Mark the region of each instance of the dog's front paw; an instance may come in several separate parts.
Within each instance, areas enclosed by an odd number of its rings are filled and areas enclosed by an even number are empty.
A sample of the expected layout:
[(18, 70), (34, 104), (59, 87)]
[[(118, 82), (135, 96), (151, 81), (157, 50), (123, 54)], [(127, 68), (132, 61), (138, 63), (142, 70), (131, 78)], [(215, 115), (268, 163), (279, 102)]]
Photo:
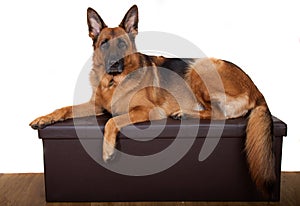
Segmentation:
[(115, 153), (115, 145), (111, 143), (108, 143), (104, 138), (103, 145), (103, 158), (104, 162), (108, 163), (107, 162), (114, 159)]
[(29, 125), (34, 129), (41, 129), (55, 122), (52, 116), (46, 115), (48, 116), (43, 116), (39, 117), (32, 121)]

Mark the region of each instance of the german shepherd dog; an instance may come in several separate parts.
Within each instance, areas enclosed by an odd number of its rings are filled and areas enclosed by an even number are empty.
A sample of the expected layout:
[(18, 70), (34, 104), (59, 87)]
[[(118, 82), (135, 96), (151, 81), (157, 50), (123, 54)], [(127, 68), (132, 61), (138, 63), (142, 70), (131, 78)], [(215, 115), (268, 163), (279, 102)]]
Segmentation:
[[(138, 9), (135, 4), (128, 11), (118, 27), (110, 29), (95, 10), (88, 8), (87, 13), (87, 20), (89, 31), (89, 35), (93, 42), (93, 65), (90, 75), (90, 82), (92, 86), (92, 98), (86, 103), (61, 108), (47, 115), (39, 117), (29, 124), (34, 129), (41, 129), (50, 124), (68, 119), (102, 114), (105, 109), (114, 116), (108, 120), (105, 126), (103, 146), (103, 158), (105, 162), (113, 156), (117, 135), (121, 128), (131, 124), (151, 120), (157, 120), (169, 117), (178, 118), (194, 118), (223, 120), (248, 115), (247, 134), (245, 149), (250, 172), (253, 180), (261, 191), (268, 193), (276, 178), (274, 166), (274, 158), (272, 150), (272, 122), (271, 115), (264, 97), (249, 77), (238, 67), (232, 63), (223, 60), (212, 58), (205, 58), (186, 61), (158, 56), (150, 56), (137, 52), (135, 38), (138, 32)], [(166, 75), (164, 68), (175, 73), (183, 79), (185, 83), (178, 83), (174, 75)], [(218, 79), (222, 83), (222, 87), (215, 84)], [(161, 85), (165, 85), (168, 89), (162, 89)], [(178, 103), (179, 98), (184, 100)], [(179, 96), (174, 98), (174, 93)], [(172, 90), (175, 92), (170, 92), (168, 88)], [(191, 91), (191, 96), (187, 90)]]

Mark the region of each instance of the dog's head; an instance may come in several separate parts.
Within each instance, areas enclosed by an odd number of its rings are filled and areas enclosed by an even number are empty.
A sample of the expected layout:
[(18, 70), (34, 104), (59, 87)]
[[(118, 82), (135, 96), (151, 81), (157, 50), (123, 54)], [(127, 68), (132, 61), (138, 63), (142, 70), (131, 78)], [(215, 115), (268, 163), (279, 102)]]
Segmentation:
[(89, 36), (93, 39), (94, 55), (94, 64), (104, 66), (107, 74), (115, 75), (123, 72), (124, 66), (124, 57), (136, 52), (135, 37), (138, 32), (138, 9), (136, 5), (133, 5), (128, 11), (125, 15), (119, 26), (114, 28), (109, 28), (104, 22), (100, 16), (96, 11), (91, 8), (88, 8), (87, 13), (87, 19), (89, 30)]

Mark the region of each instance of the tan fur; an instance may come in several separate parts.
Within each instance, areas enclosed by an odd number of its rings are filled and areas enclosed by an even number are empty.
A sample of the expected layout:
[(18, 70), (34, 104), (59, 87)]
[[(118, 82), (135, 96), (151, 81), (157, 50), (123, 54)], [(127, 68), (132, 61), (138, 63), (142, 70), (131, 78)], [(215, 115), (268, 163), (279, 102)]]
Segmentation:
[(266, 195), (268, 195), (273, 186), (276, 179), (275, 170), (275, 160), (274, 155), (272, 152), (272, 130), (271, 132), (272, 125), (272, 121), (270, 113), (266, 104), (262, 104), (254, 108), (251, 113), (249, 117), (249, 121), (247, 127), (247, 135), (245, 149), (252, 178), (255, 182), (258, 188)]
[[(187, 74), (186, 78), (190, 85), (198, 100), (205, 107), (205, 111), (210, 110), (211, 117), (207, 112), (201, 111), (199, 113), (200, 118), (225, 119), (240, 117), (246, 115), (250, 110), (249, 121), (247, 127), (247, 135), (245, 147), (251, 175), (258, 188), (265, 194), (269, 194), (268, 193), (276, 179), (275, 172), (275, 167), (274, 156), (272, 150), (272, 121), (270, 112), (263, 96), (248, 76), (244, 72), (234, 65), (230, 63), (212, 58), (213, 59), (202, 59), (195, 63)], [(191, 116), (196, 118), (197, 114), (194, 112)], [(221, 80), (222, 85), (217, 84)], [(217, 71), (218, 75), (214, 76)]]
[[(158, 68), (167, 60), (163, 57), (152, 57), (136, 52), (134, 38), (137, 33), (137, 7), (133, 6), (127, 13), (118, 28), (107, 28), (100, 16), (93, 9), (88, 9), (88, 16), (89, 34), (93, 41), (94, 50), (93, 67), (90, 73), (90, 80), (93, 92), (90, 101), (84, 104), (66, 107), (55, 111), (45, 116), (40, 117), (29, 123), (33, 128), (38, 129), (58, 121), (62, 121), (66, 119), (94, 115), (101, 115), (104, 109), (115, 116), (106, 122), (103, 145), (103, 158), (106, 162), (113, 156), (116, 139), (118, 133), (122, 127), (139, 122), (147, 121), (151, 119), (162, 119), (170, 116), (174, 118), (188, 117), (206, 119), (227, 119), (243, 116), (250, 112), (249, 121), (247, 127), (247, 136), (245, 148), (251, 175), (258, 188), (267, 193), (268, 188), (275, 181), (274, 164), (274, 159), (272, 151), (272, 123), (271, 116), (264, 98), (252, 81), (241, 69), (229, 62), (213, 58), (206, 58), (197, 60), (189, 65), (184, 76), (184, 82), (180, 82), (173, 77), (168, 75), (170, 81), (166, 83), (163, 79), (163, 70)], [(101, 48), (102, 43), (109, 40), (110, 47), (117, 48), (119, 39), (127, 45), (124, 55), (124, 69), (119, 74), (111, 74), (106, 71), (105, 62), (105, 53)]]

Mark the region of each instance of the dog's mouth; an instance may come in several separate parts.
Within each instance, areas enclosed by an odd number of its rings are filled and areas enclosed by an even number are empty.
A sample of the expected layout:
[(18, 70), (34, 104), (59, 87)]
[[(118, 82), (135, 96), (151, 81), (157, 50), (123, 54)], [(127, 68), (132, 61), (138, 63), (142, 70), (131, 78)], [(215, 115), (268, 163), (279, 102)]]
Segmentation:
[(111, 72), (110, 72), (107, 74), (114, 76), (116, 76), (122, 73), (123, 72), (113, 71)]
[(121, 66), (111, 66), (107, 71), (108, 74), (114, 76), (116, 76), (122, 73), (123, 69), (122, 70)]

